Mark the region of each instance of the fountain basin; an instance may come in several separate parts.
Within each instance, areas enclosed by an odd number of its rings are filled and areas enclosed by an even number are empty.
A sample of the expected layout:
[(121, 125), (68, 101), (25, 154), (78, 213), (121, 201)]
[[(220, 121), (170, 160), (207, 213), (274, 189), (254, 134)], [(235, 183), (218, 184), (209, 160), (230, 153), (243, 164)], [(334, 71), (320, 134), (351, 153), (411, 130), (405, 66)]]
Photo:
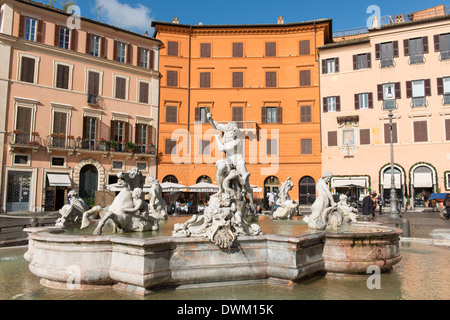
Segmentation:
[(294, 285), (303, 279), (324, 272), (338, 275), (365, 274), (369, 266), (378, 265), (383, 273), (390, 271), (401, 259), (399, 248), (401, 230), (372, 224), (358, 227), (351, 231), (338, 233), (314, 231), (295, 235), (283, 235), (239, 236), (230, 249), (222, 250), (207, 239), (199, 237), (179, 238), (164, 236), (149, 238), (137, 238), (120, 235), (85, 236), (65, 234), (64, 229), (52, 228), (33, 228), (25, 229), (29, 234), (29, 247), (25, 257), (30, 263), (30, 271), (40, 278), (43, 285), (55, 288), (71, 290), (90, 290), (109, 287), (113, 287), (142, 295), (146, 295), (159, 288), (170, 287), (184, 288), (250, 284), (273, 283), (288, 285)]

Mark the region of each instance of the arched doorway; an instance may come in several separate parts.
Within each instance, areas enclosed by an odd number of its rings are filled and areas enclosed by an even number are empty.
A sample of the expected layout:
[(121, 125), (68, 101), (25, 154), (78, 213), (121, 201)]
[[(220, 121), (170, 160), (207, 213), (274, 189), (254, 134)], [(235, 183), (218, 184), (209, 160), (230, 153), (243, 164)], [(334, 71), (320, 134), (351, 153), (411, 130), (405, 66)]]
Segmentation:
[(197, 184), (200, 183), (207, 183), (212, 184), (212, 180), (209, 176), (203, 175), (204, 176), (199, 177), (196, 182)]
[(300, 180), (299, 185), (299, 201), (300, 205), (308, 205), (308, 206), (313, 204), (316, 198), (316, 184), (315, 180), (311, 177), (304, 177)]
[(81, 198), (86, 199), (95, 199), (95, 193), (98, 189), (98, 172), (97, 168), (93, 165), (85, 165), (80, 171), (79, 190), (79, 194)]
[(173, 175), (169, 175), (165, 177), (164, 176), (162, 183), (178, 183), (178, 179), (174, 176)]
[(411, 203), (415, 207), (425, 207), (431, 194), (436, 192), (436, 173), (433, 167), (429, 165), (425, 164), (419, 164), (412, 167), (410, 172), (411, 182), (411, 190), (410, 194), (412, 198)]
[(278, 193), (281, 186), (280, 181), (277, 177), (273, 176), (270, 176), (265, 180), (264, 185), (264, 198), (265, 202), (264, 204), (266, 208), (267, 209), (269, 205), (269, 200), (275, 198), (269, 195), (271, 194), (273, 195), (278, 194)]
[[(382, 172), (381, 177), (381, 193), (383, 198), (384, 206), (389, 208), (390, 204), (390, 196), (392, 181), (391, 166), (389, 165), (384, 167), (381, 171)], [(405, 175), (402, 169), (395, 165), (394, 169), (394, 173), (395, 183), (394, 188), (396, 192), (396, 196), (398, 200), (399, 206), (404, 206), (404, 197), (406, 192), (405, 185)]]

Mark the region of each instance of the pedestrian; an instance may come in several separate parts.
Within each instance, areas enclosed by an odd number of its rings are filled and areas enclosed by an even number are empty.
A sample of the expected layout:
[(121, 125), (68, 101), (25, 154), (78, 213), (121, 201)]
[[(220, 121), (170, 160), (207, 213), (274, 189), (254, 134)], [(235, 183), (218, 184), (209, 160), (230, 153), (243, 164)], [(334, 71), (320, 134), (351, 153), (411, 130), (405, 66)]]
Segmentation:
[(378, 195), (374, 192), (372, 192), (372, 193), (368, 195), (363, 199), (363, 203), (362, 207), (363, 215), (367, 216), (371, 216), (374, 217), (374, 211), (376, 203), (375, 201), (374, 203), (374, 198)]
[(445, 213), (444, 218), (445, 220), (449, 220), (450, 218), (450, 194), (447, 194), (444, 200)]

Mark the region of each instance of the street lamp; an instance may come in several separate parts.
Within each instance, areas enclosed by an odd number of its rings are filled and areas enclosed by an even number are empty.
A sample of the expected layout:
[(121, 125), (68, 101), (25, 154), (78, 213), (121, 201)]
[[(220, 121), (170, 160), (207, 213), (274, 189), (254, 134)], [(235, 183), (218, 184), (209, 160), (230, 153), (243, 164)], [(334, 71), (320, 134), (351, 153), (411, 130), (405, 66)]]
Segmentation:
[(386, 85), (385, 84), (384, 93), (383, 110), (389, 111), (390, 131), (390, 142), (391, 164), (391, 179), (390, 202), (390, 208), (389, 219), (398, 219), (400, 218), (398, 206), (398, 200), (396, 195), (395, 184), (395, 173), (394, 158), (393, 135), (393, 110), (397, 108), (395, 93), (395, 88), (394, 84), (390, 83)]

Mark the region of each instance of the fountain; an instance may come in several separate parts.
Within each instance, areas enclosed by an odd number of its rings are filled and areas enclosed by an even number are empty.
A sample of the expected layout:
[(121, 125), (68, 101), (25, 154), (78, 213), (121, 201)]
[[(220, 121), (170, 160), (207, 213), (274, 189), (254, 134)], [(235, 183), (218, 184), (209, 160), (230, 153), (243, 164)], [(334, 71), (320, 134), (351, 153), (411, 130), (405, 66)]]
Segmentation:
[[(382, 272), (388, 272), (401, 258), (399, 251), (399, 241), (401, 230), (380, 225), (356, 222), (345, 198), (335, 205), (326, 184), (332, 174), (327, 172), (318, 184), (318, 197), (308, 222), (309, 230), (296, 234), (263, 234), (262, 229), (258, 224), (248, 222), (255, 219), (255, 211), (249, 177), (241, 151), (242, 140), (238, 126), (234, 123), (219, 125), (209, 113), (208, 118), (216, 131), (216, 141), (220, 151), (225, 153), (225, 159), (217, 162), (217, 180), (219, 184), (219, 192), (211, 197), (203, 215), (195, 215), (184, 223), (175, 223), (171, 236), (145, 236), (153, 230), (158, 230), (165, 217), (157, 180), (151, 179), (153, 183), (150, 204), (144, 203), (142, 196), (143, 182), (142, 175), (137, 168), (119, 175), (119, 183), (123, 188), (109, 208), (96, 207), (83, 213), (82, 228), (86, 228), (94, 217), (100, 218), (93, 235), (72, 234), (60, 226), (25, 229), (29, 234), (29, 246), (25, 258), (32, 273), (41, 278), (41, 283), (48, 287), (73, 290), (92, 290), (111, 287), (142, 295), (150, 294), (158, 288), (171, 287), (180, 288), (272, 283), (288, 285), (295, 285), (303, 279), (324, 272), (334, 275), (365, 274), (369, 266), (378, 266)], [(289, 178), (283, 186), (279, 204), (281, 213), (276, 214), (287, 220), (297, 207), (290, 199), (288, 193), (293, 186)], [(102, 234), (107, 223), (112, 223), (114, 233)], [(128, 236), (129, 232), (138, 236)]]

